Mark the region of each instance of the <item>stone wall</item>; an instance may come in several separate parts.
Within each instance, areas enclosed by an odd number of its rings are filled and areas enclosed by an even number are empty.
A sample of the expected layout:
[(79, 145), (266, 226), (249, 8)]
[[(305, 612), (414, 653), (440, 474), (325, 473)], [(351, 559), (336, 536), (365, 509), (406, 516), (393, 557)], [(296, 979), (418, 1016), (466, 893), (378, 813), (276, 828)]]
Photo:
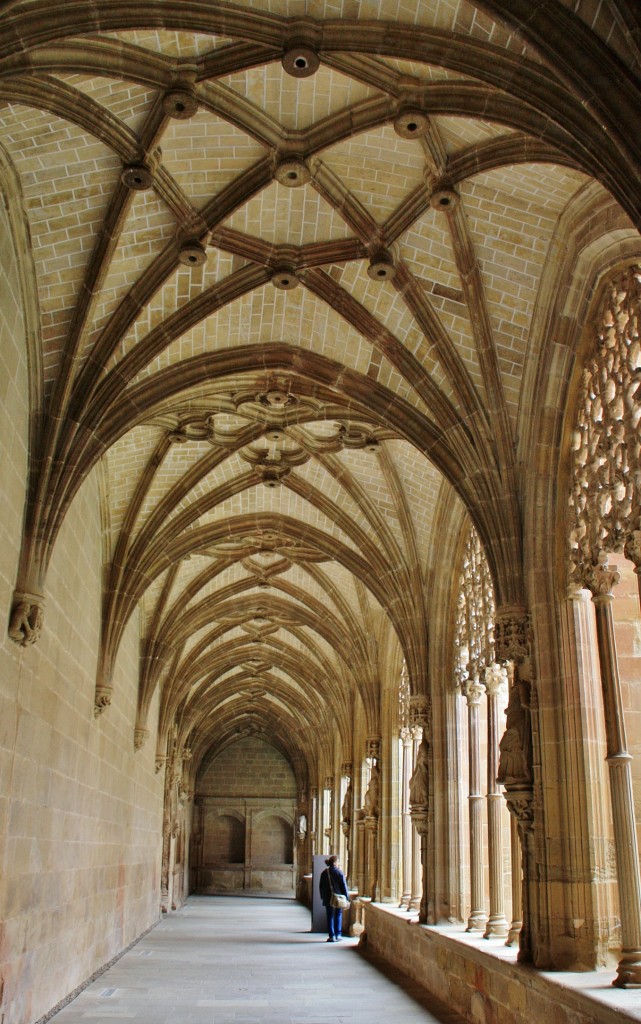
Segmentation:
[(68, 513), (58, 538), (47, 578), (45, 621), (40, 642), (25, 648), (8, 639), (7, 630), (17, 573), (27, 474), (28, 374), (20, 295), (2, 203), (0, 206), (0, 485), (4, 503), (0, 520), (0, 603), (3, 625), (0, 634), (0, 933), (0, 1019), (5, 1024), (29, 1024), (43, 1016), (158, 919), (163, 782), (154, 774), (154, 748), (134, 752), (133, 740), (138, 664), (137, 623), (129, 624), (116, 669), (113, 707), (97, 720), (93, 714), (101, 613), (102, 542), (98, 472), (87, 479)]
[[(549, 975), (488, 953), (448, 934), (443, 929), (423, 927), (409, 922), (406, 913), (370, 904), (365, 909), (367, 951), (375, 954), (413, 979), (472, 1024), (540, 1024), (616, 1024), (636, 1018), (636, 1014), (628, 1015), (611, 1004), (597, 1002), (599, 985), (594, 982), (596, 974), (590, 974), (589, 996), (565, 983), (563, 974)], [(601, 973), (601, 987), (611, 994), (612, 973)], [(624, 1000), (627, 994), (618, 993)]]
[(249, 889), (291, 894), (295, 886), (294, 841), (293, 835), (296, 788), (292, 769), (284, 757), (271, 745), (257, 738), (247, 737), (228, 747), (210, 762), (201, 775), (196, 788), (198, 842), (192, 842), (192, 886), (199, 893), (229, 892)]

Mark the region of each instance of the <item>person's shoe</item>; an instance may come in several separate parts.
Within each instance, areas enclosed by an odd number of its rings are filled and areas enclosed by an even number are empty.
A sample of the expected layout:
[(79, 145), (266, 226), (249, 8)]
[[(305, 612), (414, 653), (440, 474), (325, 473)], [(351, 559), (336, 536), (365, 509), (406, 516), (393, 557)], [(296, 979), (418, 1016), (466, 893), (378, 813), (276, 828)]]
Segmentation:
[(328, 937), (326, 941), (329, 942), (333, 942), (334, 940), (335, 939), (331, 936), (329, 937)]
[(337, 942), (342, 941), (342, 936), (340, 935), (333, 938), (335, 939), (333, 940)]

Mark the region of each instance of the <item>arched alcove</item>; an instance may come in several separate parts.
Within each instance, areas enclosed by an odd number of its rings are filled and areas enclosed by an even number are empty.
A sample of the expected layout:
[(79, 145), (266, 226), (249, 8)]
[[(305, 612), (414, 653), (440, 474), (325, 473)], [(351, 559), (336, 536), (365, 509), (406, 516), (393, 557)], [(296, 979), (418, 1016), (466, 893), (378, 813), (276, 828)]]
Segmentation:
[(213, 750), (204, 760), (196, 782), (194, 834), (200, 840), (192, 843), (192, 890), (201, 893), (237, 892), (251, 890), (289, 894), (294, 888), (294, 858), (293, 825), (295, 814), (296, 784), (292, 767), (282, 753), (263, 739), (249, 734), (220, 751)]

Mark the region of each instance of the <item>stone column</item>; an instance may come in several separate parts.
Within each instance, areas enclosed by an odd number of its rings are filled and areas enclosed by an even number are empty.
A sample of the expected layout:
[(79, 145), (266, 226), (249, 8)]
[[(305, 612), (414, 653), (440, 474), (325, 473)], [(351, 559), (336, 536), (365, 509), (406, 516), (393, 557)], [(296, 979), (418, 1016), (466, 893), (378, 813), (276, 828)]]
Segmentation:
[(488, 826), (489, 892), (490, 904), (488, 921), (484, 934), (484, 938), (508, 936), (508, 927), (504, 907), (503, 872), (503, 841), (501, 815), (503, 800), (500, 785), (497, 780), (499, 757), (499, 716), (498, 705), (499, 697), (505, 693), (507, 678), (506, 670), (497, 665), (487, 666), (485, 673), (485, 688), (487, 696), (487, 802)]
[(378, 841), (380, 806), (381, 783), (380, 770), (380, 736), (368, 737), (366, 755), (371, 762), (371, 767), (369, 783), (364, 798), (363, 805), (365, 828), (367, 843), (366, 893), (372, 900), (376, 899), (378, 883)]
[(310, 859), (313, 863), (313, 856), (315, 852), (321, 852), (317, 850), (317, 842), (319, 822), (318, 821), (319, 812), (318, 805), (318, 788), (313, 785), (310, 789), (310, 832), (309, 836), (310, 846)]
[(357, 810), (355, 817), (356, 843), (356, 880), (358, 892), (363, 897), (366, 893), (366, 839), (364, 813), (363, 808)]
[(470, 852), (470, 890), (471, 908), (466, 931), (485, 930), (487, 917), (484, 907), (483, 819), (483, 798), (481, 792), (480, 728), (480, 702), (483, 691), (478, 679), (466, 681), (463, 685), (463, 693), (467, 701), (468, 717), (469, 792), (468, 797)]
[(351, 849), (353, 794), (353, 780), (354, 767), (352, 761), (344, 761), (341, 766), (341, 778), (346, 778), (348, 782), (341, 807), (341, 831), (344, 838), (344, 865), (346, 878), (350, 880), (352, 867), (351, 860), (352, 856)]
[(522, 887), (521, 848), (517, 820), (515, 816), (510, 814), (510, 842), (511, 876), (512, 918), (505, 946), (512, 946), (514, 942), (518, 940), (522, 925)]
[(413, 744), (413, 769), (409, 787), (409, 796), (411, 815), (414, 829), (412, 893), (409, 909), (413, 911), (418, 910), (420, 923), (428, 923), (431, 912), (431, 894), (429, 854), (431, 835), (430, 790), (430, 776), (431, 698), (427, 695), (415, 695), (410, 698), (410, 719)]
[(519, 835), (521, 848), (521, 894), (522, 922), (519, 934), (518, 961), (532, 962), (534, 955), (534, 928), (539, 927), (538, 904), (538, 880), (534, 825), (534, 790), (532, 724), (530, 710), (531, 695), (530, 664), (531, 631), (529, 616), (522, 608), (504, 609), (497, 617), (495, 625), (495, 645), (497, 662), (508, 664), (508, 677), (511, 681), (506, 712), (506, 728), (499, 745), (499, 764), (497, 779), (504, 787), (506, 801)]
[(622, 949), (614, 985), (621, 987), (629, 985), (641, 985), (641, 882), (631, 774), (631, 756), (628, 752), (618, 670), (612, 610), (613, 588), (619, 581), (619, 573), (608, 566), (606, 552), (600, 552), (597, 565), (587, 566), (584, 575), (585, 584), (591, 592), (595, 607), (597, 636), (602, 686), (611, 799), (621, 926)]
[(412, 851), (413, 835), (409, 796), (409, 785), (414, 763), (412, 737), (412, 730), (404, 726), (401, 730), (402, 750), (402, 776), (401, 799), (402, 843), (402, 894), (400, 907), (409, 910), (411, 906), (412, 894)]

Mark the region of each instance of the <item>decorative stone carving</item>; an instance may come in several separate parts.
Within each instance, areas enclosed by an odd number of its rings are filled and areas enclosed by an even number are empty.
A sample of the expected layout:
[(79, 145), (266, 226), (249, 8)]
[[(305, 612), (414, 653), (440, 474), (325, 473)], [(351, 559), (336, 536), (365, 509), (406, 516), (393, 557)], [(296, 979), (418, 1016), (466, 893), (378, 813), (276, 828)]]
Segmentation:
[(94, 710), (94, 716), (98, 717), (111, 705), (112, 695), (112, 687), (107, 684), (97, 684), (95, 689)]
[(411, 808), (418, 807), (426, 809), (429, 805), (429, 756), (430, 754), (429, 745), (424, 735), (418, 749), (414, 770), (411, 776), (409, 786), (409, 798)]
[(341, 816), (342, 830), (344, 835), (348, 835), (351, 827), (352, 807), (353, 791), (351, 779), (345, 793), (341, 810)]
[(573, 440), (572, 484), (570, 498), (570, 578), (583, 586), (587, 567), (597, 565), (600, 552), (624, 552), (638, 567), (641, 563), (641, 474), (641, 437), (638, 430), (641, 413), (641, 344), (638, 327), (641, 310), (641, 264), (629, 267), (610, 281), (598, 312), (595, 325), (595, 345), (583, 368)]
[(531, 648), (531, 627), (530, 618), (524, 609), (503, 609), (497, 614), (494, 631), (494, 637), (496, 653), (496, 662), (503, 663), (510, 661), (520, 664), (530, 656)]
[(353, 776), (354, 768), (353, 761), (343, 761), (341, 765), (341, 776), (346, 777), (351, 780)]
[(367, 738), (366, 745), (366, 757), (378, 761), (380, 758), (380, 750), (381, 740), (380, 736), (372, 736)]
[(476, 530), (470, 527), (465, 549), (459, 585), (455, 631), (454, 681), (456, 686), (462, 689), (468, 680), (480, 680), (486, 667), (495, 661), (495, 643), (494, 626), (495, 610), (494, 591), (488, 563)]
[(617, 570), (609, 566), (607, 553), (600, 550), (597, 560), (597, 564), (589, 564), (583, 567), (583, 583), (596, 599), (612, 597), (614, 588), (620, 582), (620, 575)]
[(409, 701), (409, 724), (413, 729), (420, 728), (428, 735), (431, 733), (431, 723), (432, 717), (431, 698), (427, 695), (423, 694), (411, 695)]
[[(510, 688), (506, 717), (506, 729), (499, 744), (499, 761), (497, 780), (508, 788), (532, 785), (533, 779), (532, 766), (532, 734), (530, 716), (530, 686), (528, 682), (516, 680)], [(511, 794), (507, 799), (510, 805)]]
[(27, 646), (37, 643), (41, 635), (44, 613), (44, 599), (39, 595), (17, 592), (14, 596), (14, 604), (10, 619), (8, 634), (11, 639), (22, 646)]
[(378, 819), (380, 809), (379, 805), (380, 797), (380, 770), (378, 765), (375, 761), (371, 770), (370, 780), (364, 798), (363, 807), (366, 817)]
[(149, 729), (138, 727), (134, 729), (134, 749), (139, 750), (143, 748), (149, 736)]

